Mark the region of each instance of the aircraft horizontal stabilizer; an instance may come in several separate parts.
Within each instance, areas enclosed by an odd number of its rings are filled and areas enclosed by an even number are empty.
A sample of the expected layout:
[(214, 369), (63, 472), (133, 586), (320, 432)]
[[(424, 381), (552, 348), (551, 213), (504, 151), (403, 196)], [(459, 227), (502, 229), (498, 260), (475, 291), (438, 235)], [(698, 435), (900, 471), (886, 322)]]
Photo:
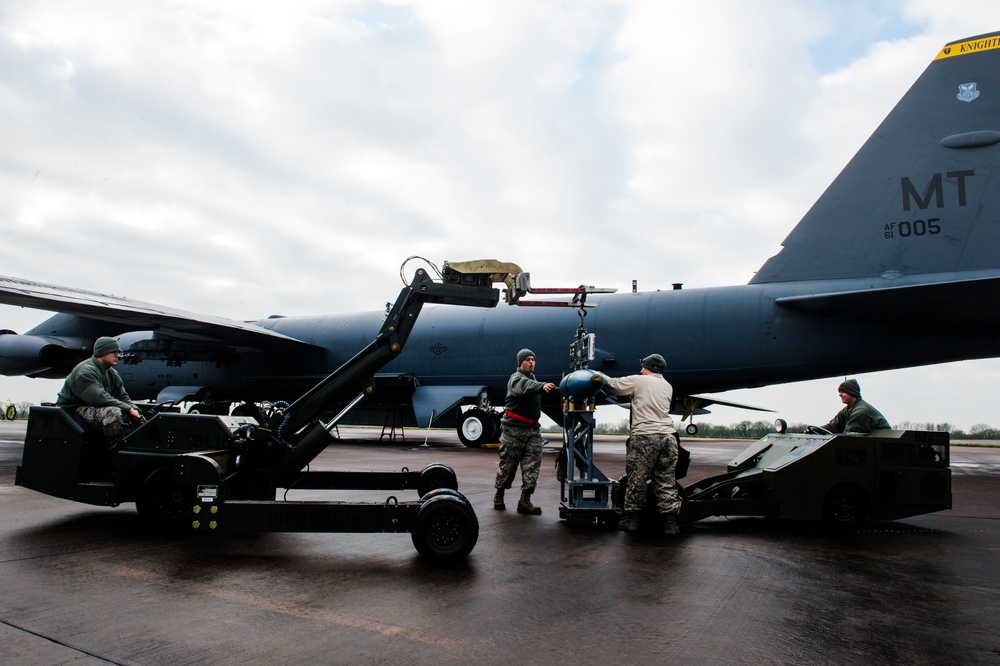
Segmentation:
[(928, 325), (937, 320), (943, 324), (994, 324), (1000, 320), (1000, 277), (982, 278), (866, 290), (781, 297), (775, 301), (778, 306), (812, 314), (863, 321), (883, 323)]
[(772, 412), (776, 411), (771, 409), (723, 400), (714, 397), (702, 395), (691, 395), (686, 398), (686, 400), (698, 401), (699, 407), (703, 408), (712, 405), (717, 405), (755, 411)]
[[(675, 396), (670, 413), (682, 416), (682, 420), (686, 420), (690, 415), (702, 415), (712, 413), (706, 408), (713, 405), (717, 405), (755, 411), (772, 412), (776, 411), (771, 409), (723, 400), (715, 397), (703, 395), (690, 395), (688, 396)], [(615, 404), (628, 409), (631, 404), (628, 400), (619, 401), (613, 396), (605, 396), (605, 401), (610, 404)]]

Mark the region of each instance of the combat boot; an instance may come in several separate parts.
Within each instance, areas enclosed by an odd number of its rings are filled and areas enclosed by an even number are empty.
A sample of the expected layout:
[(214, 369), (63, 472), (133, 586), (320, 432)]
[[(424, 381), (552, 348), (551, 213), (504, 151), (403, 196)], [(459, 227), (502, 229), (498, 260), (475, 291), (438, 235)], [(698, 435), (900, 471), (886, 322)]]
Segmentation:
[(619, 521), (618, 526), (619, 529), (629, 532), (634, 532), (639, 530), (639, 517), (637, 512), (627, 512), (622, 520)]
[(527, 494), (522, 492), (521, 496), (516, 509), (518, 513), (533, 515), (542, 515), (542, 510), (539, 506), (533, 505), (530, 499), (530, 493)]
[(672, 515), (664, 516), (664, 535), (675, 535), (680, 533), (680, 530), (676, 520), (676, 517)]
[(494, 502), (494, 510), (505, 510), (504, 493), (504, 489), (502, 488), (496, 491), (493, 502)]

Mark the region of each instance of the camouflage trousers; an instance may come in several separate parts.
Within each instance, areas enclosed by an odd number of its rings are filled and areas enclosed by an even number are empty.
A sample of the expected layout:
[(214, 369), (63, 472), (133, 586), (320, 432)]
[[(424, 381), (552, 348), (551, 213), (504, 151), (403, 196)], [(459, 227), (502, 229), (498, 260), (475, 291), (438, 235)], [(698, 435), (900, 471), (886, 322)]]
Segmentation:
[(681, 504), (676, 485), (675, 470), (678, 457), (678, 438), (673, 434), (629, 436), (626, 445), (626, 471), (628, 479), (623, 509), (627, 512), (639, 512), (645, 507), (647, 499), (647, 486), (646, 481), (650, 479), (658, 510), (662, 514), (679, 514)]
[(99, 407), (87, 406), (76, 407), (76, 413), (89, 425), (101, 431), (109, 449), (115, 451), (120, 447), (127, 432), (124, 413), (118, 406)]
[(503, 424), (501, 430), (499, 455), (500, 461), (495, 483), (497, 489), (511, 488), (518, 466), (521, 468), (522, 492), (530, 494), (535, 490), (539, 474), (544, 441), (537, 428), (524, 428)]

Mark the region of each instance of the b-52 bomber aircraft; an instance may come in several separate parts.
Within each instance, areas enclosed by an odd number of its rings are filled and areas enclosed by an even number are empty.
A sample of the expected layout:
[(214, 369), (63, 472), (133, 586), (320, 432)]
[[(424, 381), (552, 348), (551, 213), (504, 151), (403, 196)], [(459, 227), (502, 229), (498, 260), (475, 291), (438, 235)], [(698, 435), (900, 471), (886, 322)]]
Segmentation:
[[(674, 412), (687, 415), (709, 404), (698, 394), (1000, 355), (1000, 189), (992, 181), (1000, 150), (1000, 32), (948, 43), (785, 240), (779, 253), (767, 260), (745, 286), (596, 295), (585, 325), (598, 341), (591, 367), (614, 376), (633, 372), (638, 359), (655, 350), (668, 358), (667, 376), (675, 390)], [(138, 399), (202, 401), (202, 406), (291, 401), (341, 364), (376, 334), (386, 314), (380, 312), (281, 318), (238, 322), (180, 311), (118, 297), (11, 278), (1, 278), (0, 303), (59, 312), (23, 335), (0, 334), (0, 373), (52, 378), (65, 376), (99, 335), (116, 335), (128, 355), (119, 368), (130, 394)], [(457, 425), (463, 442), (477, 446), (495, 435), (496, 405), (501, 403), (517, 350), (527, 346), (538, 354), (537, 378), (558, 383), (567, 362), (567, 345), (578, 322), (573, 308), (509, 308), (479, 311), (428, 307), (412, 333), (408, 347), (377, 376), (374, 396), (344, 421), (385, 422), (377, 415), (390, 409), (412, 425)], [(560, 423), (560, 405), (551, 404), (546, 412)]]

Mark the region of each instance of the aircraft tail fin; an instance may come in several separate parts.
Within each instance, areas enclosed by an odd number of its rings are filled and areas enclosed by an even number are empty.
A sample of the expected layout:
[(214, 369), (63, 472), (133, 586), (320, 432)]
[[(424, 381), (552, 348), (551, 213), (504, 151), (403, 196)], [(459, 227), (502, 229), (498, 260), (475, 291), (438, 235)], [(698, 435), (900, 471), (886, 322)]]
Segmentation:
[(991, 182), (995, 165), (1000, 158), (1000, 31), (947, 44), (854, 157), (783, 242), (783, 249), (760, 268), (750, 284), (799, 280), (883, 277), (990, 270), (1000, 268), (1000, 187)]

